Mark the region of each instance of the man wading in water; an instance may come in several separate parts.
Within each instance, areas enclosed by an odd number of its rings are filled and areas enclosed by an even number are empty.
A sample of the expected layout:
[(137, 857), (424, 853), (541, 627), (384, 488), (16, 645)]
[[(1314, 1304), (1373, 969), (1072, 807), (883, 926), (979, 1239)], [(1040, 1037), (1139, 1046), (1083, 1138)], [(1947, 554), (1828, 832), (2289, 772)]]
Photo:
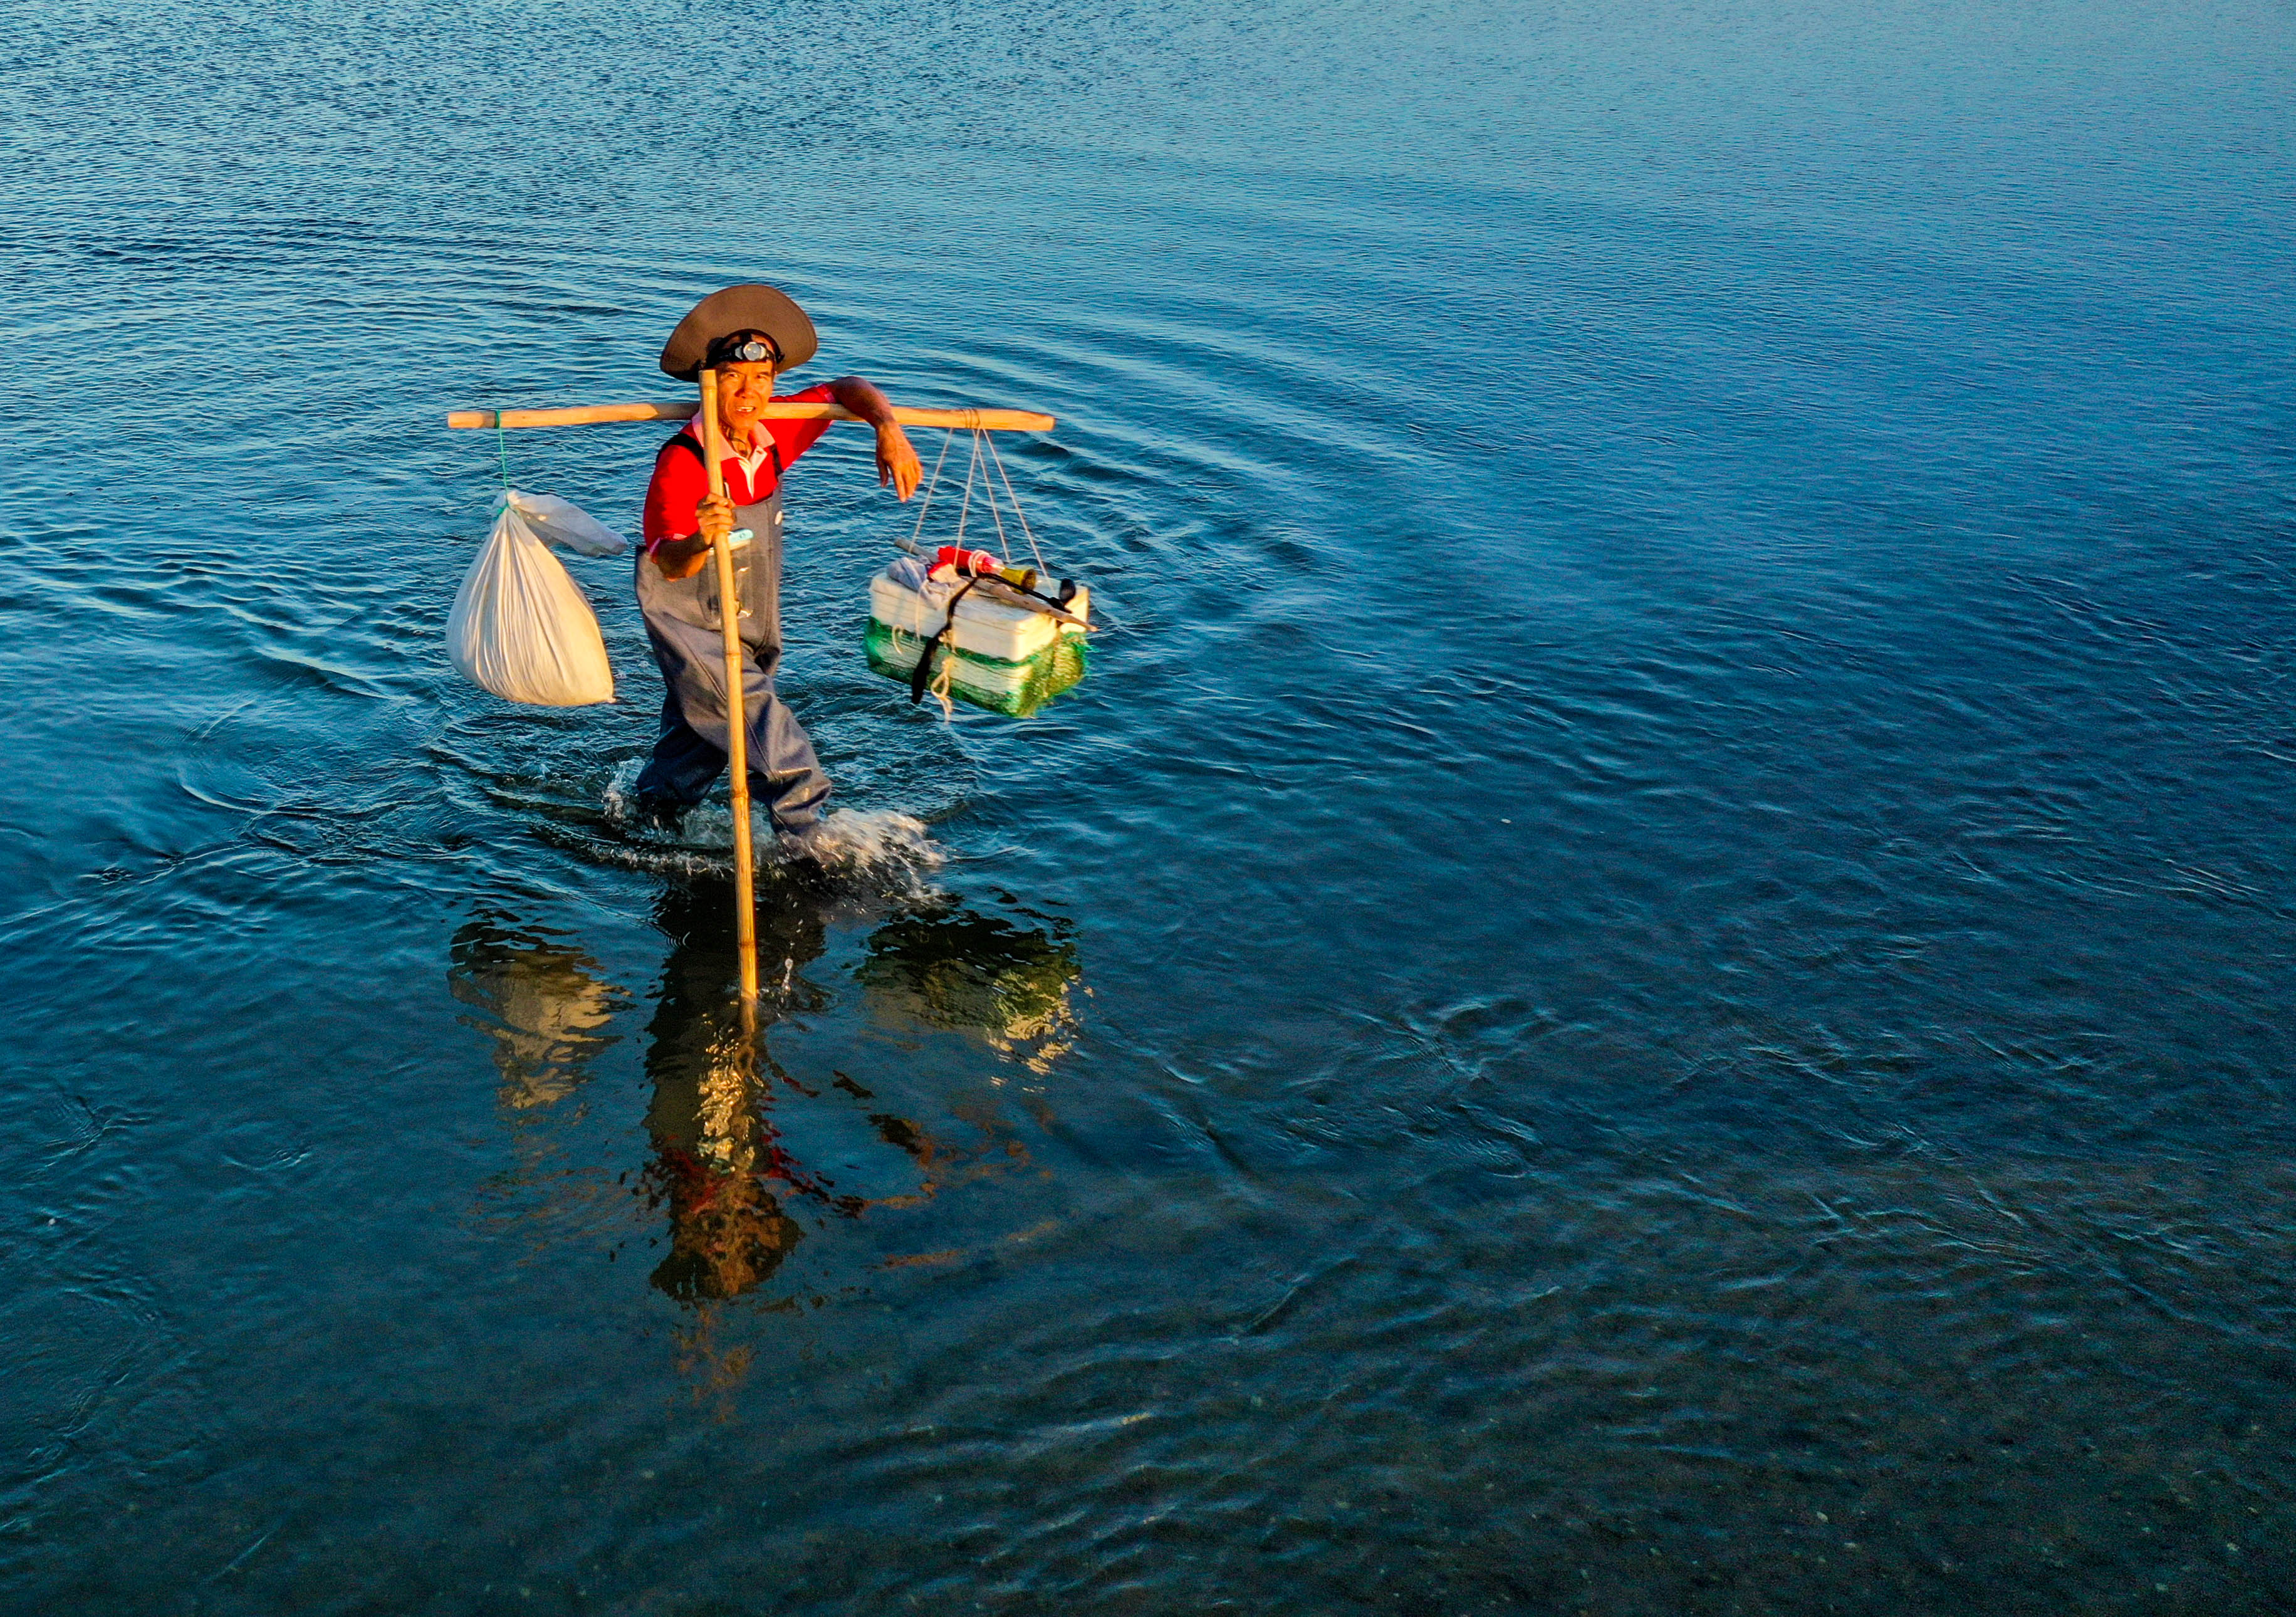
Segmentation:
[[(704, 365), (716, 370), (726, 497), (710, 498), (700, 415), (660, 451), (646, 498), (636, 587), (651, 645), (667, 685), (659, 740), (636, 784), (638, 817), (653, 827), (675, 827), (726, 767), (728, 736), (724, 651), (713, 543), (743, 529), (751, 536), (734, 549), (749, 767), (753, 792), (766, 803), (785, 850), (818, 857), (823, 811), (832, 788), (806, 734), (774, 689), (781, 647), (778, 602), (783, 517), (780, 484), (786, 469), (829, 429), (828, 420), (761, 420), (777, 373), (811, 360), (819, 347), (812, 322), (792, 300), (769, 286), (749, 284), (725, 289), (702, 300), (676, 327), (664, 348), (660, 367), (673, 378), (693, 382)], [(790, 395), (785, 402), (835, 402), (875, 428), (878, 479), (907, 501), (921, 480), (921, 464), (881, 390), (860, 377), (848, 376)]]

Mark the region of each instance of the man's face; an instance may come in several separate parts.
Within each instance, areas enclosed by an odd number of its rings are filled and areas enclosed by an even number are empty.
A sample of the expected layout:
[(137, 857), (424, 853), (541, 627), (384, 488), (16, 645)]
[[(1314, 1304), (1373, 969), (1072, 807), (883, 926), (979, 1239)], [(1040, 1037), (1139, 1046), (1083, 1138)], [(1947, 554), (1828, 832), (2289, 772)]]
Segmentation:
[(730, 361), (717, 368), (721, 431), (735, 444), (749, 445), (764, 406), (771, 400), (775, 371), (771, 361)]

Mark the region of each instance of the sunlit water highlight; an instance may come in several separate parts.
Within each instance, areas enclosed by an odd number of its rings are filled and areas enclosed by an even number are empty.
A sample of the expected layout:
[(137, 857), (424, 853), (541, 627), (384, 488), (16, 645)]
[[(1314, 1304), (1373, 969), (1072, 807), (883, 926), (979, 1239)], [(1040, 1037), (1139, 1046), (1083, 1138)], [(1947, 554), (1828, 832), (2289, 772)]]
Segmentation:
[[(1257, 6), (882, 7), (753, 14), (659, 4), (187, 7), (18, 6), (0, 85), (8, 365), (0, 368), (4, 929), (0, 1602), (22, 1612), (2276, 1612), (2296, 1585), (2289, 1071), (2296, 607), (2290, 16), (2263, 5)], [(515, 710), (458, 680), (442, 625), (504, 477), (632, 526), (653, 430), (450, 435), (446, 408), (660, 397), (659, 341), (701, 291), (758, 275), (806, 299), (825, 356), (914, 401), (1044, 408), (1060, 431), (1003, 447), (1038, 537), (1107, 620), (1086, 684), (1028, 721), (916, 707), (861, 661), (862, 582), (912, 519), (871, 485), (863, 443), (835, 437), (792, 477), (788, 681), (859, 835), (844, 866), (762, 872), (760, 1045), (736, 1015), (723, 808), (663, 839), (627, 823), (658, 697), (621, 561), (577, 561), (623, 684), (614, 708)]]

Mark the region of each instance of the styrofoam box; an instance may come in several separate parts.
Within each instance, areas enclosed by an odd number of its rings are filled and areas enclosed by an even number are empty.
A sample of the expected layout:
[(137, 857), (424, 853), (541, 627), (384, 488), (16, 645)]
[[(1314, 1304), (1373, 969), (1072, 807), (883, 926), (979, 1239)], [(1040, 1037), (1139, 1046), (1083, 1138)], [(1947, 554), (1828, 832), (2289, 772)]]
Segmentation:
[[(952, 638), (957, 649), (973, 656), (1011, 662), (1023, 661), (1052, 644), (1061, 635), (1083, 632), (1039, 612), (988, 600), (973, 592), (958, 603)], [(938, 634), (945, 620), (945, 611), (882, 572), (870, 580), (870, 615), (889, 628), (920, 637)], [(1089, 620), (1089, 591), (1081, 587), (1065, 610), (1077, 617)]]

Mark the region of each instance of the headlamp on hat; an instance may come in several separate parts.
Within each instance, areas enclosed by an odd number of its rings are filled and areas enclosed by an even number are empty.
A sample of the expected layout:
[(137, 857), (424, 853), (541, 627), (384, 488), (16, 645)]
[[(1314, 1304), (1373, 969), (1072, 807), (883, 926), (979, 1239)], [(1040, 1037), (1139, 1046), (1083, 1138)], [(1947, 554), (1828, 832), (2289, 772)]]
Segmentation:
[(730, 333), (713, 340), (708, 349), (704, 365), (711, 368), (735, 362), (758, 363), (770, 361), (780, 368), (783, 357), (779, 344), (767, 333), (754, 329)]

